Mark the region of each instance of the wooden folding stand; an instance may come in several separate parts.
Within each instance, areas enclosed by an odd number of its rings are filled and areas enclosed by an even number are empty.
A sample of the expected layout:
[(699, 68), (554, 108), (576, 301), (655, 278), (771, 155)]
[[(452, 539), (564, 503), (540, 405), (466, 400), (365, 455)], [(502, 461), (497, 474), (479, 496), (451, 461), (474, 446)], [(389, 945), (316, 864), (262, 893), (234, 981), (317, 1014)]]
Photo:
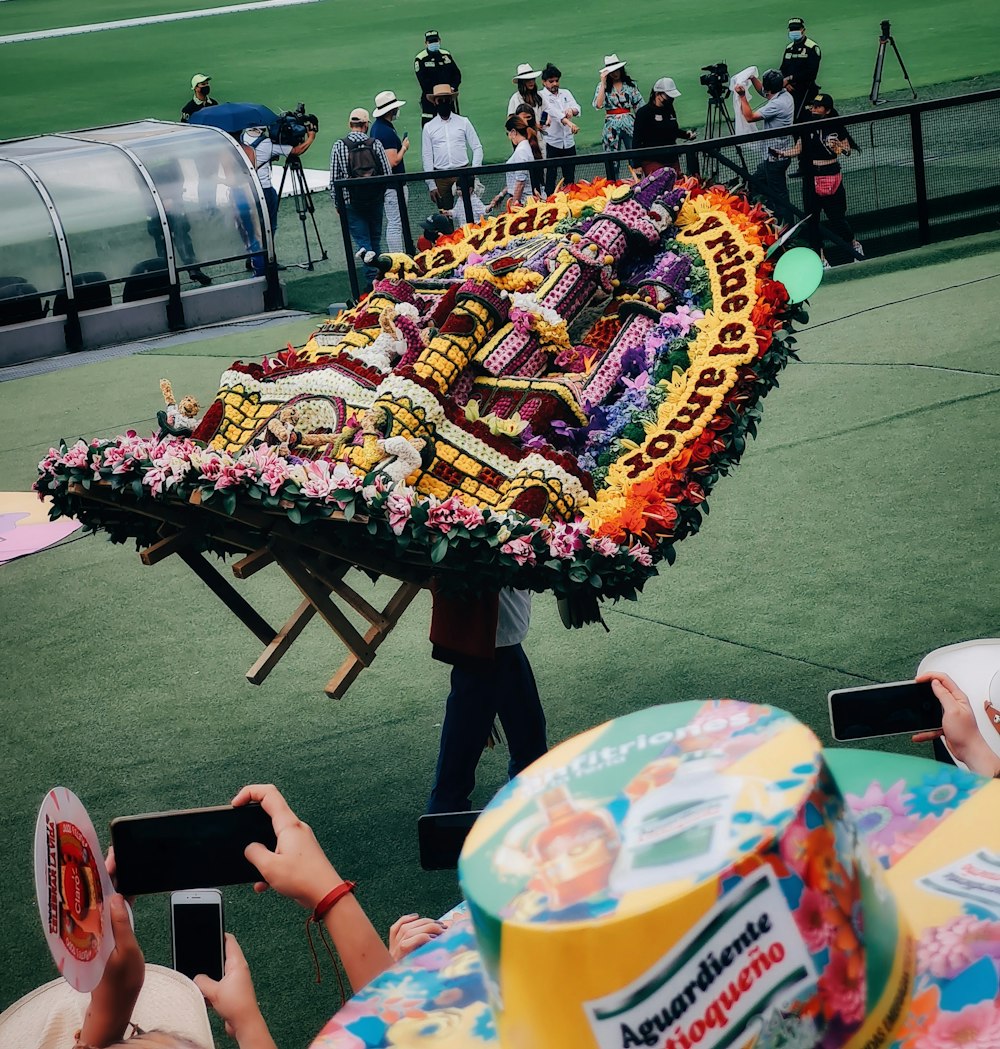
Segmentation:
[[(403, 577), (383, 609), (377, 609), (344, 580), (349, 570), (359, 564), (353, 553), (349, 556), (337, 544), (324, 542), (323, 522), (310, 529), (294, 527), (285, 516), (240, 507), (231, 515), (201, 502), (196, 492), (189, 502), (127, 502), (113, 495), (107, 484), (94, 484), (89, 488), (72, 484), (72, 495), (160, 521), (159, 539), (140, 552), (141, 563), (150, 567), (176, 554), (266, 647), (245, 676), (251, 684), (262, 684), (317, 612), (350, 652), (323, 690), (330, 696), (341, 699), (365, 667), (370, 666), (380, 646), (420, 590), (429, 583), (429, 573), (415, 566), (412, 570), (368, 558), (361, 566), (376, 574)], [(231, 567), (234, 577), (244, 580), (275, 563), (295, 585), (304, 598), (287, 621), (275, 631), (198, 548), (198, 539), (212, 538), (244, 556)], [(370, 626), (364, 635), (354, 626), (335, 598), (359, 614)], [(343, 515), (335, 515), (333, 527), (345, 527)]]

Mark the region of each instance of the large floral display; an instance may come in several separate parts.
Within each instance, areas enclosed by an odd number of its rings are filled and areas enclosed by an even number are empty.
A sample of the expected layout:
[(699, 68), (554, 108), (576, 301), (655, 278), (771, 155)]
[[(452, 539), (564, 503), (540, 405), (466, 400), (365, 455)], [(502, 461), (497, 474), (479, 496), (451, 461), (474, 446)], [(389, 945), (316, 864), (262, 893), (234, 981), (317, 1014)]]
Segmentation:
[[(245, 509), (313, 529), (331, 552), (392, 574), (422, 570), (457, 588), (516, 587), (617, 598), (634, 596), (662, 560), (673, 561), (675, 543), (698, 529), (709, 490), (738, 460), (760, 417), (760, 403), (792, 351), (787, 296), (765, 254), (775, 239), (770, 215), (746, 199), (663, 170), (634, 185), (596, 181), (456, 231), (416, 257), (383, 256), (383, 277), (359, 304), (322, 326), (305, 346), (226, 370), (216, 399), (190, 437), (143, 438), (131, 432), (112, 440), (63, 444), (40, 463), (37, 490), (52, 497), (56, 514), (71, 514), (118, 540), (153, 541), (157, 517), (133, 512), (150, 503), (191, 501), (239, 519)], [(216, 528), (202, 545), (225, 553), (226, 541)], [(86, 495), (96, 484), (113, 498), (94, 504)]]

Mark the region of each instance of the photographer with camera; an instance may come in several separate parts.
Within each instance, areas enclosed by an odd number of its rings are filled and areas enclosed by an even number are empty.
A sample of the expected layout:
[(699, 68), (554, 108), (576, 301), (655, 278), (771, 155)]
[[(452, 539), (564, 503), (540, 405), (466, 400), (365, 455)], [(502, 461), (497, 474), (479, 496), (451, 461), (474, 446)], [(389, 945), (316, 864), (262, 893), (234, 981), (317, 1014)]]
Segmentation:
[[(279, 202), (277, 190), (273, 187), (272, 170), (272, 160), (277, 157), (297, 156), (307, 151), (314, 141), (318, 130), (318, 117), (304, 113), (304, 106), (301, 102), (297, 109), (291, 113), (282, 114), (275, 126), (276, 141), (271, 138), (271, 129), (264, 126), (248, 127), (240, 136), (239, 141), (254, 167), (266, 200), (272, 233), (276, 234)], [(264, 276), (266, 260), (263, 254), (253, 255), (252, 264), (254, 276)]]
[[(785, 173), (790, 165), (789, 152), (792, 148), (792, 136), (782, 136), (769, 142), (766, 156), (751, 176), (750, 187), (753, 192), (764, 198), (772, 210), (779, 224), (785, 225), (792, 217)], [(752, 123), (762, 120), (765, 130), (770, 131), (792, 126), (794, 116), (794, 102), (790, 93), (785, 90), (784, 78), (779, 70), (769, 69), (760, 80), (767, 101), (756, 110), (752, 108), (746, 94), (746, 86), (739, 84), (734, 88), (745, 120)]]

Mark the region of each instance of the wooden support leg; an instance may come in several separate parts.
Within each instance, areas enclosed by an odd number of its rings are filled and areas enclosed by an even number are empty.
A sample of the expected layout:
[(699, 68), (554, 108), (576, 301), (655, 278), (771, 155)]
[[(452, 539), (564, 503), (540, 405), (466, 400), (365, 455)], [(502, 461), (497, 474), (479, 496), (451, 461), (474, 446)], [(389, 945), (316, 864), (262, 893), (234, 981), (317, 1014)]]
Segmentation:
[(267, 647), (246, 675), (247, 682), (257, 685), (262, 683), (295, 641), (315, 614), (316, 609), (308, 599), (303, 601)]
[(259, 614), (205, 558), (201, 553), (182, 547), (176, 551), (181, 558), (209, 588), (258, 638), (264, 645), (270, 645), (277, 633)]
[(233, 564), (232, 569), (233, 574), (236, 578), (244, 580), (274, 562), (274, 556), (268, 548), (264, 546), (252, 552), (237, 562)]
[(192, 538), (190, 531), (185, 529), (168, 535), (140, 552), (140, 559), (144, 565), (151, 566), (156, 564), (187, 546)]
[[(385, 626), (373, 625), (367, 632), (364, 639), (371, 647), (373, 653), (385, 639), (394, 627), (405, 610), (423, 587), (413, 583), (402, 583), (381, 613)], [(343, 697), (366, 665), (353, 654), (346, 658), (341, 666), (325, 687), (324, 691), (333, 698), (339, 699)]]
[(272, 550), (279, 564), (307, 600), (313, 604), (318, 613), (364, 666), (369, 666), (374, 658), (374, 650), (367, 640), (362, 636), (344, 614), (329, 598), (329, 589), (312, 574), (306, 564), (294, 553), (284, 545), (276, 545), (272, 543)]
[(382, 628), (386, 628), (387, 622), (384, 613), (377, 610), (371, 604), (349, 585), (342, 580), (350, 566), (342, 562), (331, 572), (310, 566), (313, 575), (331, 591), (337, 594), (342, 600), (356, 611), (372, 625)]

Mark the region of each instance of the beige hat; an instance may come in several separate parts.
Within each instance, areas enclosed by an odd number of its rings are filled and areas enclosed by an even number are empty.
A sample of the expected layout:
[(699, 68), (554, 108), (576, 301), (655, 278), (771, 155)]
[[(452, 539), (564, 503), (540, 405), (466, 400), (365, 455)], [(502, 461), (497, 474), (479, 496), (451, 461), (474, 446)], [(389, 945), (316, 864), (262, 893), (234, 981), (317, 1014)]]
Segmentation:
[(393, 91), (388, 90), (377, 93), (374, 100), (375, 106), (373, 113), (374, 118), (380, 117), (387, 113), (400, 108), (406, 104), (406, 102), (398, 99)]
[(669, 77), (662, 77), (655, 82), (653, 86), (654, 93), (662, 93), (674, 98), (678, 97), (682, 94), (677, 88), (673, 79)]
[(349, 117), (349, 124), (368, 124), (370, 120), (369, 112), (365, 109), (359, 107), (352, 110)]
[[(80, 1029), (91, 995), (77, 992), (61, 977), (35, 989), (15, 1002), (0, 1014), (0, 1045), (29, 1049), (37, 1049), (57, 1045), (72, 1046), (74, 1032)], [(214, 1043), (203, 996), (193, 982), (178, 972), (155, 964), (147, 964), (142, 988), (131, 1018), (144, 1030), (158, 1029), (184, 1036), (206, 1049), (212, 1049)]]
[(449, 84), (439, 84), (434, 86), (431, 92), (425, 96), (430, 100), (437, 98), (457, 96), (458, 92), (452, 88)]
[(191, 79), (191, 86), (192, 92), (199, 84), (211, 81), (211, 76), (204, 74), (195, 74)]
[(601, 76), (605, 76), (612, 72), (622, 68), (626, 65), (625, 61), (619, 59), (616, 53), (604, 57), (604, 65), (600, 71)]
[(533, 69), (530, 63), (522, 63), (517, 66), (517, 71), (513, 79), (514, 84), (521, 80), (527, 80), (536, 79), (541, 76), (541, 71)]

